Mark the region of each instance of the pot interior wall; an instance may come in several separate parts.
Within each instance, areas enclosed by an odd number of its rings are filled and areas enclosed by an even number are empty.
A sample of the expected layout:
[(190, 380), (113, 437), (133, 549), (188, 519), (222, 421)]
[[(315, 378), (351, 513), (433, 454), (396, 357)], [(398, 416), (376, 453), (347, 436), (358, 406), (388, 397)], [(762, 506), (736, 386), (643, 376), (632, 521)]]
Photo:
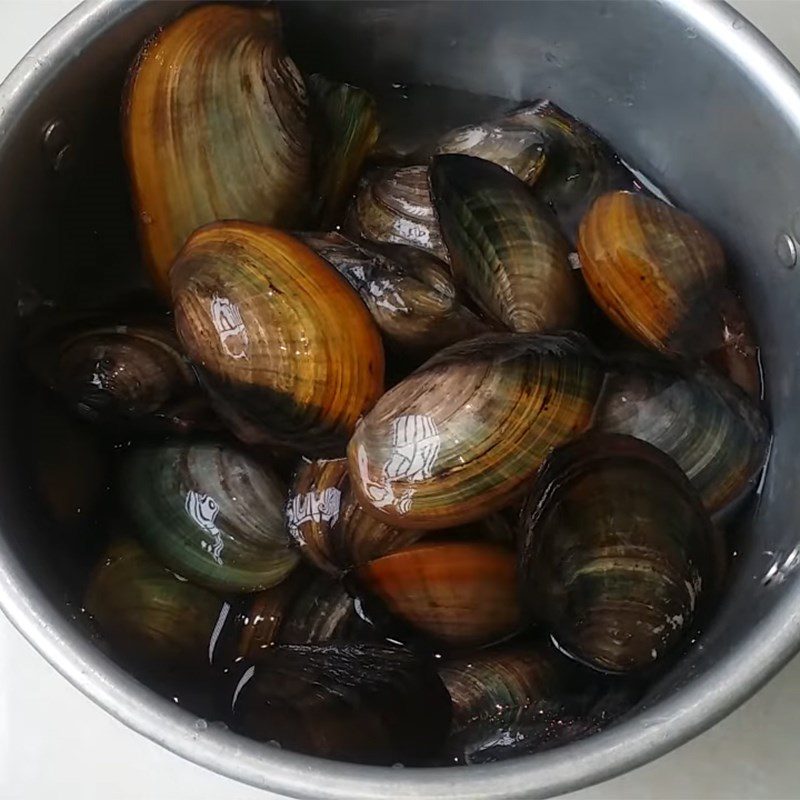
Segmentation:
[[(729, 589), (716, 616), (682, 661), (650, 693), (645, 702), (652, 704), (707, 671), (780, 604), (796, 578), (798, 472), (791, 463), (799, 432), (791, 401), (797, 390), (795, 274), (781, 267), (774, 252), (776, 235), (790, 223), (796, 203), (797, 135), (773, 113), (770, 103), (722, 53), (660, 5), (635, 2), (443, 3), (297, 3), (285, 4), (284, 13), (289, 48), (304, 69), (321, 71), (383, 92), (396, 118), (456, 119), (464, 110), (421, 100), (407, 116), (404, 91), (388, 91), (392, 85), (434, 84), (518, 101), (546, 96), (598, 129), (624, 157), (715, 230), (725, 244), (763, 342), (768, 401), (776, 435), (765, 483), (739, 535)], [(70, 65), (29, 63), (31, 69), (49, 69), (53, 77), (45, 91), (31, 100), (22, 119), (0, 119), (0, 238), (6, 246), (0, 266), (0, 339), (5, 373), (0, 390), (0, 521), (26, 570), (42, 582), (59, 614), (65, 615), (63, 569), (29, 491), (17, 423), (23, 401), (15, 358), (17, 299), (31, 290), (56, 301), (101, 300), (118, 287), (142, 284), (118, 134), (119, 99), (126, 67), (144, 35), (187, 4), (161, 2), (139, 7), (85, 47)], [(40, 133), (51, 120), (63, 120), (73, 152), (57, 170)]]

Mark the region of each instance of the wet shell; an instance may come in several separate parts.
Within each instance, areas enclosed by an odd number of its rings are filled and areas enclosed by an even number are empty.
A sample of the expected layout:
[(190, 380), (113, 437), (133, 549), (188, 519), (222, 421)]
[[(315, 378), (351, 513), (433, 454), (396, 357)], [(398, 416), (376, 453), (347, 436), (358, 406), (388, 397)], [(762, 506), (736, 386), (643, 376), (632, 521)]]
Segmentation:
[(550, 450), (587, 429), (603, 378), (603, 367), (582, 336), (571, 333), (562, 335), (488, 334), (446, 348), (385, 394), (360, 423), (348, 447), (351, 481), (359, 501), (368, 513), (392, 525), (405, 528), (438, 529), (467, 523), (511, 504), (523, 491)]
[(190, 10), (145, 42), (132, 66), (123, 104), (123, 134), (144, 255), (157, 286), (168, 295), (168, 269), (187, 238), (198, 226), (220, 219), (242, 219), (278, 226), (296, 226), (303, 222), (310, 197), (311, 167), (311, 136), (306, 91), (298, 70), (282, 49), (279, 15), (276, 6), (245, 7), (226, 3), (205, 5)]
[(209, 643), (223, 608), (222, 600), (207, 590), (180, 579), (154, 559), (132, 538), (114, 540), (100, 561), (89, 580), (84, 602), (87, 611), (95, 620), (103, 635), (115, 651), (139, 664), (148, 664), (162, 668), (186, 666), (197, 669), (209, 664)]
[(380, 130), (375, 101), (368, 92), (350, 84), (334, 82), (317, 73), (308, 78), (308, 89), (318, 126), (321, 142), (318, 147), (317, 213), (315, 217), (322, 228), (329, 228), (339, 221), (348, 200), (352, 194), (366, 158), (377, 142)]
[(451, 131), (440, 139), (435, 150), (435, 154), (459, 154), (480, 158), (498, 165), (529, 185), (534, 183), (545, 165), (545, 138), (540, 130), (526, 125), (526, 116), (513, 113), (498, 119), (464, 126)]
[(648, 442), (671, 456), (689, 477), (708, 511), (712, 513), (722, 511), (754, 486), (754, 478), (764, 465), (769, 438), (769, 426), (763, 414), (740, 389), (706, 367), (699, 367), (689, 372), (681, 372), (665, 367), (633, 363), (617, 372), (610, 374), (597, 408), (596, 426), (599, 430), (630, 435)]
[(692, 217), (655, 198), (623, 192), (606, 194), (596, 201), (581, 223), (578, 241), (583, 276), (593, 299), (618, 327), (642, 344), (671, 356), (703, 355), (720, 345), (717, 303), (724, 281), (724, 254), (717, 240)]
[(238, 655), (246, 659), (256, 659), (261, 651), (276, 644), (324, 644), (332, 642), (366, 642), (377, 639), (376, 631), (357, 612), (356, 603), (339, 581), (318, 573), (310, 568), (299, 567), (284, 581), (276, 586), (254, 595), (248, 606), (239, 637)]
[(562, 649), (589, 665), (606, 672), (627, 672), (646, 668), (677, 648), (694, 622), (699, 606), (718, 589), (724, 565), (719, 560), (722, 549), (717, 534), (690, 483), (674, 462), (654, 447), (631, 437), (608, 434), (589, 434), (554, 452), (541, 470), (525, 511), (520, 546), (520, 570), (525, 604), (532, 618), (544, 624)]
[(580, 287), (569, 265), (569, 247), (551, 211), (534, 197), (524, 183), (497, 165), (464, 155), (444, 155), (433, 158), (430, 168), (431, 191), (455, 280), (486, 314), (509, 329), (520, 332), (535, 332), (568, 328), (575, 322), (578, 312)]
[(152, 445), (139, 445), (129, 452), (122, 466), (119, 483), (122, 502), (138, 538), (167, 566), (182, 576), (212, 589), (234, 592), (253, 592), (273, 586), (283, 580), (297, 563), (298, 557), (285, 530), (283, 516), (285, 489), (278, 478), (264, 465), (230, 445), (211, 441), (188, 442), (181, 440)]
[(358, 570), (357, 578), (368, 594), (378, 598), (393, 615), (434, 640), (453, 647), (480, 646), (506, 638), (521, 628), (521, 616), (517, 593), (515, 556), (511, 549), (488, 543), (464, 542), (443, 542), (432, 544), (417, 544), (402, 551), (376, 560)]
[(453, 758), (466, 763), (482, 763), (542, 751), (595, 732), (625, 708), (626, 704), (602, 689), (591, 675), (555, 652), (550, 646), (538, 643), (509, 645), (471, 653), (446, 662), (438, 671), (451, 697), (453, 717), (446, 750)]
[(292, 448), (310, 455), (325, 455), (340, 450), (351, 434), (357, 420), (371, 407), (382, 391), (384, 363), (380, 335), (361, 299), (331, 266), (293, 236), (240, 221), (208, 225), (191, 236), (171, 272), (176, 329), (183, 344), (210, 393), (217, 412), (239, 438), (249, 444), (268, 443)]
[(507, 127), (539, 133), (544, 143), (544, 156), (533, 184), (534, 194), (554, 211), (565, 234), (574, 242), (580, 220), (597, 197), (606, 192), (617, 189), (631, 189), (634, 185), (633, 177), (607, 145), (594, 131), (568, 114), (549, 100), (539, 100), (530, 105), (524, 106), (505, 116), (501, 124)]
[(132, 317), (124, 321), (112, 321), (110, 314), (65, 315), (49, 324), (32, 336), (28, 349), (28, 358), (32, 371), (43, 384), (60, 395), (69, 407), (87, 420), (110, 426), (162, 429), (183, 432), (212, 423), (205, 399), (199, 397), (197, 382), (172, 330), (165, 320), (152, 317)]
[(400, 168), (383, 168), (372, 171), (361, 180), (356, 196), (350, 207), (345, 223), (345, 228), (348, 233), (376, 242), (400, 244), (414, 246), (430, 252), (445, 262), (449, 261), (448, 253), (443, 241), (431, 199), (428, 181), (428, 170), (426, 166), (409, 166)]
[(289, 533), (298, 544), (302, 555), (320, 569), (335, 574), (404, 548), (419, 539), (423, 531), (399, 530), (375, 519), (364, 512), (351, 491), (347, 460), (343, 458), (302, 463), (295, 474), (286, 509), (286, 520)]
[(357, 292), (370, 311), (387, 344), (398, 352), (412, 355), (431, 354), (448, 345), (485, 331), (488, 326), (457, 300), (455, 286), (446, 265), (426, 251), (401, 245), (384, 245), (381, 250), (356, 243), (337, 233), (300, 234), (299, 238), (332, 265)]
[(231, 728), (258, 740), (276, 742), (283, 748), (331, 759), (389, 765), (399, 760), (405, 763), (435, 756), (446, 736), (450, 720), (450, 704), (447, 692), (432, 667), (411, 652), (402, 648), (372, 645), (332, 645), (320, 646), (282, 645), (264, 650), (253, 665), (243, 664), (232, 677)]
[(763, 396), (762, 373), (760, 359), (760, 351), (751, 322), (743, 303), (732, 291), (726, 289), (721, 294), (719, 303), (722, 332), (722, 346), (708, 355), (706, 361), (739, 386), (754, 400), (760, 400)]

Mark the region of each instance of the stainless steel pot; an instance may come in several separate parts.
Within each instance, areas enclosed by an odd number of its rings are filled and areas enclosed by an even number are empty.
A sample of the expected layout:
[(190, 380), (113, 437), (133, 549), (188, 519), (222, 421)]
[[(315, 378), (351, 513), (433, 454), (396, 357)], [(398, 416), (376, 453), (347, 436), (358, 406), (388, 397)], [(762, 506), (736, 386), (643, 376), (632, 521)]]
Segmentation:
[(33, 285), (49, 296), (102, 290), (112, 274), (116, 283), (125, 275), (133, 241), (117, 136), (118, 99), (126, 66), (143, 37), (187, 3), (89, 0), (65, 19), (28, 54), (0, 89), (0, 237), (4, 245), (0, 276), (0, 486), (0, 605), (14, 624), (66, 678), (118, 719), (178, 754), (230, 777), (295, 797), (352, 800), (377, 798), (441, 800), (540, 797), (597, 782), (651, 760), (709, 727), (750, 696), (786, 662), (800, 645), (800, 540), (798, 536), (800, 419), (795, 407), (800, 391), (800, 271), (793, 269), (800, 236), (800, 76), (764, 38), (725, 4), (672, 0), (656, 2), (406, 3), (293, 3), (284, 8), (289, 38), (300, 58), (365, 85), (427, 82), (519, 99), (547, 95), (599, 130), (632, 162), (717, 231), (736, 265), (763, 343), (768, 399), (776, 435), (769, 466), (751, 521), (741, 533), (731, 587), (716, 617), (684, 659), (650, 693), (631, 718), (603, 733), (552, 752), (490, 766), (444, 769), (385, 769), (330, 762), (266, 748), (202, 722), (148, 690), (103, 656), (80, 631), (63, 600), (63, 584), (41, 534), (42, 521), (20, 477), (15, 419), (21, 398), (12, 375), (18, 285)]

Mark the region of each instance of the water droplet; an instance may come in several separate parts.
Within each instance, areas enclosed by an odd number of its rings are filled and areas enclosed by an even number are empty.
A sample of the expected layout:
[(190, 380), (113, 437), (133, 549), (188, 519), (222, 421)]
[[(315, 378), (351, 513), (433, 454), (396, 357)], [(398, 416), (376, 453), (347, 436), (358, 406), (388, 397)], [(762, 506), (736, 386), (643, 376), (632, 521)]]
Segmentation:
[(633, 107), (635, 104), (635, 100), (633, 94), (625, 94), (622, 99), (625, 106), (629, 107)]
[(194, 723), (194, 728), (199, 731), (206, 730), (208, 727), (208, 722), (202, 718), (198, 718)]
[(68, 128), (62, 119), (54, 119), (44, 125), (42, 131), (42, 142), (45, 154), (54, 170), (60, 172), (70, 167), (74, 161), (74, 149), (69, 140)]
[(547, 62), (556, 66), (559, 66), (561, 62), (557, 55), (554, 53), (546, 50), (544, 57)]
[(779, 261), (783, 266), (790, 269), (795, 266), (797, 259), (797, 251), (795, 242), (789, 234), (785, 233), (780, 233), (776, 240), (775, 251)]
[(452, 47), (456, 47), (458, 43), (458, 39), (457, 38), (453, 38), (449, 40), (449, 47), (454, 48)]
[(732, 23), (732, 27), (737, 30), (743, 28), (744, 24), (744, 20), (741, 18), (737, 17)]
[(697, 31), (693, 28), (689, 27), (685, 30), (687, 38), (691, 39), (695, 39), (699, 36), (698, 35)]
[(268, 739), (267, 744), (278, 749), (282, 749), (282, 745), (276, 740), (269, 740)]
[(145, 211), (140, 211), (139, 215), (141, 220), (143, 224), (149, 225), (153, 222), (153, 218)]

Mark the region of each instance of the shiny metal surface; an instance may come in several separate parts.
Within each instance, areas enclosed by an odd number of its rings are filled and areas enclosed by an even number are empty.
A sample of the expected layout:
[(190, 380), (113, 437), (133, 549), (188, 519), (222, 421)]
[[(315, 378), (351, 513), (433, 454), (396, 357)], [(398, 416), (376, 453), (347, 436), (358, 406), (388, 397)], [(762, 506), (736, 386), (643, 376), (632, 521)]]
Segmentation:
[[(800, 204), (800, 77), (766, 41), (726, 5), (670, 0), (666, 2), (474, 3), (468, 9), (453, 3), (293, 3), (285, 8), (290, 44), (310, 66), (320, 58), (327, 71), (369, 84), (429, 82), (521, 99), (545, 94), (597, 128), (634, 164), (715, 229), (730, 253), (762, 338), (775, 443), (752, 522), (739, 534), (731, 584), (717, 616), (685, 657), (627, 721), (592, 738), (549, 753), (486, 767), (429, 770), (372, 768), (328, 762), (262, 747), (222, 730), (195, 724), (197, 719), (156, 696), (101, 655), (70, 618), (60, 584), (39, 532), (41, 522), (18, 471), (14, 380), (0, 380), (0, 605), (15, 625), (62, 674), (117, 718), (178, 754), (234, 778), (299, 798), (536, 798), (598, 781), (651, 759), (704, 730), (753, 693), (797, 650), (800, 643), (800, 537), (797, 530), (798, 473), (794, 462), (800, 433), (794, 407), (800, 379), (794, 329), (800, 316), (797, 270), (785, 269), (777, 243), (794, 229)], [(132, 243), (125, 188), (116, 141), (117, 103), (125, 66), (143, 36), (186, 4), (95, 0), (80, 7), (38, 44), (0, 88), (0, 230), (6, 248), (0, 267), (0, 369), (10, 377), (18, 285), (32, 283), (48, 294), (64, 296), (92, 287), (101, 296), (109, 274), (127, 274)]]

